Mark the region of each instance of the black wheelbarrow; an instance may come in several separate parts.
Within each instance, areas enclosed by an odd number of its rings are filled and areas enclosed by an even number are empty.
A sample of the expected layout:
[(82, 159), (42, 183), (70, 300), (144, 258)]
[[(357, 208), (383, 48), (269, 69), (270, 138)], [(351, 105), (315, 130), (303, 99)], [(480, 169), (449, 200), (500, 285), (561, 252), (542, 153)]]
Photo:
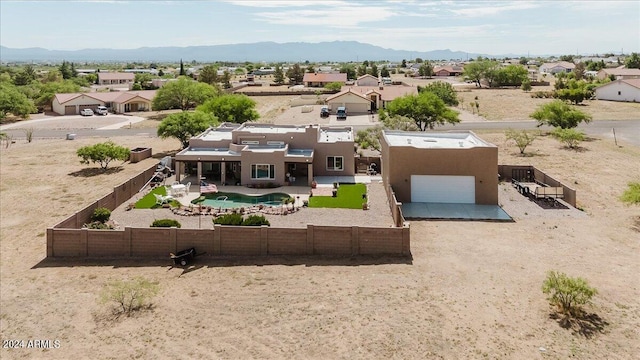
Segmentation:
[(196, 251), (194, 247), (177, 252), (176, 254), (170, 253), (170, 256), (173, 261), (174, 265), (178, 265), (185, 266), (189, 264), (193, 259), (196, 255)]

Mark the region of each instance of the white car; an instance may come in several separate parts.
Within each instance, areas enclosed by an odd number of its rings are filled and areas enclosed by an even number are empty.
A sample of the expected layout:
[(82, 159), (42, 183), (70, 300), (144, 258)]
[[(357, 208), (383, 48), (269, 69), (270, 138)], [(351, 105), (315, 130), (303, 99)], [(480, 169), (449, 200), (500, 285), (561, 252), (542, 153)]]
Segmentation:
[(80, 111), (80, 114), (83, 116), (93, 116), (94, 114), (93, 110), (89, 108), (85, 108)]
[(98, 115), (107, 115), (108, 113), (108, 109), (104, 106), (98, 106), (96, 109), (95, 113)]

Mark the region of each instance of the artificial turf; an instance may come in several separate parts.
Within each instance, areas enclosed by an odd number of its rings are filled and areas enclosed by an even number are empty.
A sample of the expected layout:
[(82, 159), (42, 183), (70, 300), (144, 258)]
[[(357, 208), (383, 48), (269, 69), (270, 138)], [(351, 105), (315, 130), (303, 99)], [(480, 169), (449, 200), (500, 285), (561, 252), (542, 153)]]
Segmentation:
[(149, 209), (161, 207), (158, 205), (156, 205), (156, 199), (154, 194), (165, 196), (167, 195), (166, 186), (158, 186), (153, 189), (146, 195), (142, 198), (136, 202), (135, 207), (137, 209)]
[(309, 198), (309, 207), (322, 208), (339, 208), (358, 209), (362, 209), (362, 204), (367, 201), (362, 197), (367, 193), (365, 184), (341, 184), (338, 188), (337, 195), (336, 197), (328, 196), (313, 196)]

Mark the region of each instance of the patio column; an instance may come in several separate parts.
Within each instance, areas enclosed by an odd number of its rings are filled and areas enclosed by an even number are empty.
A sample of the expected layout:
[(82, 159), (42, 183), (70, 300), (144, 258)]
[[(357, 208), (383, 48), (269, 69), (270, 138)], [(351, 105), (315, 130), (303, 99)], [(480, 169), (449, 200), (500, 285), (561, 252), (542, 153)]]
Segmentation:
[(226, 185), (226, 162), (224, 161), (222, 161), (221, 166), (221, 185)]
[(175, 161), (175, 180), (179, 182), (180, 181), (181, 171), (181, 162), (179, 161)]
[(313, 172), (313, 165), (314, 164), (310, 163), (308, 165), (307, 163), (308, 171), (308, 186), (313, 186), (311, 185), (314, 177)]
[(199, 186), (200, 184), (200, 183), (202, 176), (202, 163), (200, 160), (200, 158), (198, 158), (197, 167), (197, 181)]

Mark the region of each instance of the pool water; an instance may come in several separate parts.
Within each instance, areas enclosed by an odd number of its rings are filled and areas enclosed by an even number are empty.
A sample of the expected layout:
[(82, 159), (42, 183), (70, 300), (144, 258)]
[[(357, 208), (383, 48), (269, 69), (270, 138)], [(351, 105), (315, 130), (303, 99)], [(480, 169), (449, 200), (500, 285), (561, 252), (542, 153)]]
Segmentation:
[(196, 205), (209, 206), (216, 208), (221, 208), (226, 209), (248, 207), (261, 204), (265, 206), (278, 206), (282, 205), (282, 200), (290, 198), (290, 195), (285, 193), (273, 193), (258, 195), (248, 195), (236, 193), (218, 192), (220, 193), (206, 194), (204, 200), (197, 199), (192, 202)]

